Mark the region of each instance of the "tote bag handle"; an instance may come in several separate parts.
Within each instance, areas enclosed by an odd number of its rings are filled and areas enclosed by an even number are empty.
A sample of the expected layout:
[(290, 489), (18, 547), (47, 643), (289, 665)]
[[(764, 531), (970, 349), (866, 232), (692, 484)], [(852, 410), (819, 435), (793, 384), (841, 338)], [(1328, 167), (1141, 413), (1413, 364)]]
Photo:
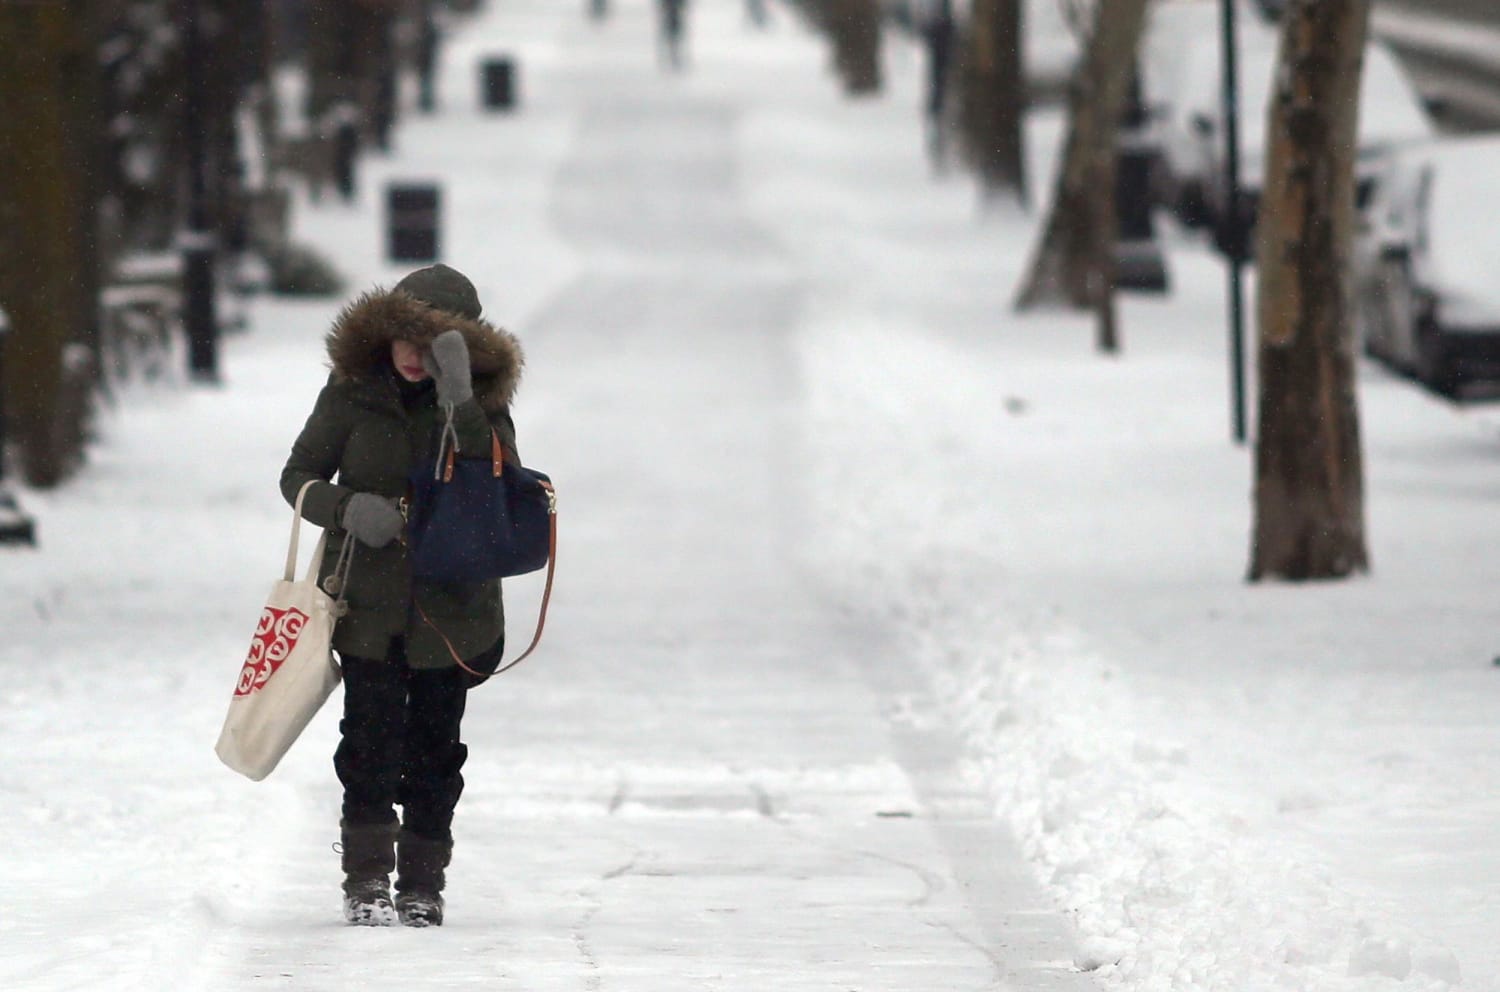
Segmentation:
[[(329, 578), (326, 591), (335, 597), (335, 617), (341, 617), (346, 610), (344, 595), (352, 565), (354, 539), (345, 539), (334, 573)], [(294, 581), (304, 500), (309, 489), (320, 480), (313, 479), (306, 482), (299, 490), (295, 503), (287, 557), (284, 569), (284, 579), (288, 582)], [(315, 582), (326, 548), (327, 536), (326, 529), (321, 535), (310, 560), (305, 578)]]

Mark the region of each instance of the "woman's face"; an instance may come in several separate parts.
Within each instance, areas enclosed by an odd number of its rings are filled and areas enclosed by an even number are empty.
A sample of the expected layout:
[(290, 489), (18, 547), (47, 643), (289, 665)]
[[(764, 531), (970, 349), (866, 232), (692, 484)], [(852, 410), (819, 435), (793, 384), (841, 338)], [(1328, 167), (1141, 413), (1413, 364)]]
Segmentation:
[(393, 364), (400, 376), (408, 382), (419, 382), (428, 378), (428, 374), (422, 365), (421, 350), (418, 346), (408, 341), (394, 340), (391, 344), (391, 356)]

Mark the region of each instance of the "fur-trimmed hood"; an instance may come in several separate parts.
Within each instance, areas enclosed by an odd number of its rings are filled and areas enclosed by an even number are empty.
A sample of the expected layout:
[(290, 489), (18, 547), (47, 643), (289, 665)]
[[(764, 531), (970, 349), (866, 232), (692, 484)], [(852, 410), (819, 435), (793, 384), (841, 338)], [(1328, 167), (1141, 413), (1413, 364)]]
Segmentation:
[(405, 292), (375, 288), (350, 301), (336, 317), (326, 339), (329, 362), (336, 379), (369, 379), (388, 361), (391, 341), (405, 340), (424, 348), (438, 335), (450, 329), (460, 330), (468, 346), (476, 400), (484, 410), (496, 410), (510, 404), (518, 386), (525, 359), (519, 341), (512, 335), (482, 319), (470, 319), (428, 306)]

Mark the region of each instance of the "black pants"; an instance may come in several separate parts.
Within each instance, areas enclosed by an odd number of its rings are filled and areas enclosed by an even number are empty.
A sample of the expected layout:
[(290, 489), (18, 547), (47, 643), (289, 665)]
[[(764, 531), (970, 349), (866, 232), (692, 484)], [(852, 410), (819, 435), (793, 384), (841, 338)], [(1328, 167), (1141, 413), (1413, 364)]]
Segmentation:
[(461, 772), (468, 750), (459, 738), (467, 692), (460, 669), (411, 670), (406, 663), (403, 641), (397, 639), (386, 660), (343, 656), (344, 714), (340, 727), (342, 738), (334, 757), (335, 769), (344, 789), (342, 813), (345, 822), (354, 826), (395, 822), (394, 804), (401, 804), (405, 829), (432, 840), (451, 840), (451, 821), (464, 784)]

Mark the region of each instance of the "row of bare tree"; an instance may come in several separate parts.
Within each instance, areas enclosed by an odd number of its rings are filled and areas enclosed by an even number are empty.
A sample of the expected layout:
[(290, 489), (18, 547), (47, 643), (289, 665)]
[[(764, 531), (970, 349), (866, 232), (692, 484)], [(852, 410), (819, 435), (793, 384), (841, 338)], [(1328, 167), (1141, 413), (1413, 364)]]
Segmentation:
[[(220, 245), (268, 244), (276, 227), (254, 203), (275, 200), (281, 169), (299, 169), (315, 183), (348, 181), (333, 164), (341, 140), (384, 143), (394, 112), (400, 23), (431, 25), (433, 0), (0, 0), (0, 91), (10, 96), (0, 120), (0, 300), (11, 325), (0, 390), (22, 473), (35, 486), (55, 485), (78, 463), (99, 368), (102, 289), (132, 251), (170, 251), (189, 214), (188, 139), (198, 138), (206, 170), (195, 178), (209, 200), (208, 224)], [(1339, 577), (1366, 570), (1360, 447), (1347, 273), (1353, 218), (1353, 135), (1370, 0), (1288, 0), (1270, 117), (1265, 191), (1258, 228), (1259, 393), (1251, 579)], [(1052, 208), (1016, 307), (1063, 305), (1099, 314), (1101, 350), (1118, 350), (1113, 267), (1116, 134), (1150, 0), (1068, 0), (1085, 40), (1068, 96), (1070, 124)], [(972, 0), (957, 12), (954, 112), (965, 155), (988, 194), (1027, 198), (1021, 126), (1026, 100), (1022, 61), (1023, 0)], [(851, 94), (880, 89), (880, 24), (878, 0), (795, 0), (832, 41), (834, 64)], [(295, 57), (306, 65), (308, 134), (294, 140), (279, 123), (273, 84), (275, 66)], [(188, 84), (189, 55), (212, 68), (196, 89)], [(431, 49), (418, 43), (412, 63), (430, 66)], [(191, 108), (204, 133), (192, 136), (183, 124)], [(255, 170), (243, 155), (247, 144), (258, 149)]]
[[(961, 156), (980, 178), (987, 195), (1009, 195), (1024, 200), (1026, 185), (1022, 128), (1027, 100), (1020, 45), (1025, 0), (971, 0), (965, 17), (953, 0), (927, 0), (907, 10), (903, 27), (925, 38), (932, 63), (928, 112), (941, 118), (933, 124), (958, 130)], [(829, 38), (832, 66), (845, 92), (856, 98), (881, 92), (882, 5), (876, 0), (789, 0), (805, 19)]]
[[(1258, 427), (1255, 440), (1254, 525), (1249, 576), (1252, 580), (1340, 578), (1367, 570), (1362, 466), (1348, 273), (1355, 211), (1353, 154), (1362, 59), (1368, 32), (1370, 0), (1288, 0), (1283, 7), (1281, 50), (1269, 115), (1265, 191), (1257, 225)], [(1151, 0), (1060, 0), (1081, 30), (1082, 51), (1067, 92), (1069, 124), (1049, 214), (1014, 306), (1020, 312), (1051, 305), (1096, 313), (1100, 351), (1115, 353), (1121, 346), (1115, 308), (1116, 170), (1119, 128)], [(1008, 195), (1027, 203), (1021, 123), (1027, 99), (1022, 61), (1025, 0), (968, 0), (956, 29), (957, 55), (950, 78), (957, 88), (956, 121), (965, 155), (987, 196)], [(800, 0), (812, 20), (828, 33), (846, 89), (865, 93), (879, 86), (877, 0)], [(952, 11), (949, 0), (928, 0), (927, 15)]]
[[(423, 75), (423, 100), (430, 100), (437, 22), (446, 11), (473, 9), (474, 0), (0, 0), (0, 268), (0, 307), (9, 317), (10, 332), (0, 344), (0, 433), (25, 481), (43, 488), (61, 483), (81, 461), (93, 401), (107, 385), (111, 340), (121, 307), (136, 307), (138, 316), (215, 320), (211, 294), (225, 290), (228, 280), (210, 275), (207, 302), (193, 292), (192, 252), (208, 245), (217, 261), (256, 252), (274, 269), (302, 256), (286, 243), (287, 189), (295, 179), (352, 192), (352, 164), (360, 148), (385, 145), (395, 115), (398, 73), (408, 68)], [(285, 98), (287, 79), (302, 81), (300, 105)], [(152, 297), (138, 283), (147, 269), (157, 273)]]

